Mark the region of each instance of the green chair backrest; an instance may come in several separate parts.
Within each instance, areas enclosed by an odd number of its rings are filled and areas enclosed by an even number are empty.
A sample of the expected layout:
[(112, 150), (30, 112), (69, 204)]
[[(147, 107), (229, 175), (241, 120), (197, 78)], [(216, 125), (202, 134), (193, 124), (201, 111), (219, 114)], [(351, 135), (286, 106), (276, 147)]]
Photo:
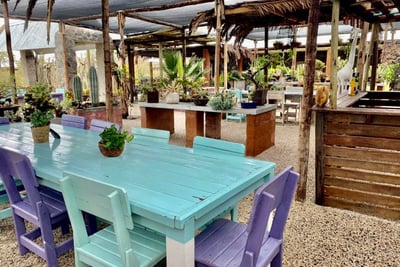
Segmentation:
[(90, 242), (86, 229), (85, 223), (82, 215), (82, 211), (86, 212), (113, 224), (114, 230), (118, 244), (120, 255), (124, 262), (138, 262), (134, 254), (131, 245), (129, 230), (133, 229), (133, 223), (129, 204), (126, 191), (122, 188), (97, 181), (71, 173), (66, 172), (61, 183), (64, 198), (67, 208), (74, 234), (74, 245), (76, 250)]
[(211, 138), (200, 136), (195, 136), (193, 144), (193, 149), (194, 153), (198, 153), (209, 154), (211, 153), (216, 154), (222, 154), (226, 155), (226, 154), (244, 157), (245, 153), (245, 145), (238, 143), (226, 141), (218, 139)]
[(156, 143), (160, 144), (168, 144), (170, 136), (170, 132), (166, 130), (153, 129), (149, 128), (133, 127), (132, 132), (134, 136), (133, 142), (135, 143), (148, 144)]

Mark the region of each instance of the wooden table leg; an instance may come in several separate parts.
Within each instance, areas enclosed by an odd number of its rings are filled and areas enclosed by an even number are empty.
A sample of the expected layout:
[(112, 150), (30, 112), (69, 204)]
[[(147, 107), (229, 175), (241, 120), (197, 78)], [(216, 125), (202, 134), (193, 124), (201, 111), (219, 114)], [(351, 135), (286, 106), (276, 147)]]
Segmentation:
[(196, 135), (203, 136), (204, 134), (204, 112), (200, 111), (191, 111), (187, 110), (186, 112), (185, 110), (185, 117), (186, 137), (186, 141), (185, 143), (186, 147), (192, 147), (194, 138)]
[(275, 144), (275, 110), (269, 112), (263, 113), (256, 115), (247, 115), (246, 134), (246, 156), (255, 156), (267, 149)]
[(174, 132), (174, 110), (172, 109), (152, 108), (140, 107), (141, 115), (141, 127), (146, 128), (151, 128), (155, 129), (168, 130), (172, 135)]
[(206, 117), (205, 136), (208, 137), (217, 139), (221, 139), (221, 123), (222, 115), (221, 113), (207, 112), (206, 113)]

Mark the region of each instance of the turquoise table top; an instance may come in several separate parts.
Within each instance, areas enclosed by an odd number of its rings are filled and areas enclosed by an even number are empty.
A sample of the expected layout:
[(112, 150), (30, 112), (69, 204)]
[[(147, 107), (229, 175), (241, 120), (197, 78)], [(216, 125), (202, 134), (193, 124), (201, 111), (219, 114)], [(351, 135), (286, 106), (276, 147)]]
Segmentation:
[[(183, 244), (193, 240), (196, 230), (258, 187), (263, 183), (273, 177), (275, 168), (275, 163), (243, 157), (194, 154), (192, 149), (173, 145), (162, 145), (152, 146), (136, 144), (133, 142), (126, 144), (123, 154), (116, 158), (106, 158), (100, 152), (97, 145), (100, 136), (95, 132), (53, 124), (50, 126), (60, 134), (61, 139), (54, 139), (51, 135), (49, 143), (33, 144), (29, 123), (14, 123), (9, 126), (0, 126), (0, 145), (12, 148), (25, 154), (30, 158), (41, 183), (56, 189), (60, 189), (59, 182), (63, 176), (63, 172), (67, 171), (123, 187), (127, 190), (133, 214), (134, 221), (163, 233), (169, 238)], [(194, 255), (189, 255), (189, 261)], [(167, 259), (169, 254), (167, 247)]]

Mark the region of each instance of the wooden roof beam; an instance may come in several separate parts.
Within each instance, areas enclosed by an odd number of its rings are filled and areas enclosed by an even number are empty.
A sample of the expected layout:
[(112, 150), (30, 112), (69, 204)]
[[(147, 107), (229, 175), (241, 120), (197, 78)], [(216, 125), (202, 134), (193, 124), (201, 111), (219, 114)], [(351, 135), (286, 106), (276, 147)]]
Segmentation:
[(153, 19), (143, 16), (136, 14), (128, 13), (124, 12), (126, 17), (127, 17), (144, 21), (152, 23), (161, 25), (178, 29), (183, 29), (184, 27), (184, 26), (159, 20)]

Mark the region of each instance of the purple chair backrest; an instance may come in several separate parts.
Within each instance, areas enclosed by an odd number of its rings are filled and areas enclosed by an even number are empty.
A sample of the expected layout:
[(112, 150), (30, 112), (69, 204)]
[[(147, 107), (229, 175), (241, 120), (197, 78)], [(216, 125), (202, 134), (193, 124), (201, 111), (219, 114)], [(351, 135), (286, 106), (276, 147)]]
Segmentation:
[(118, 131), (122, 128), (120, 127), (122, 126), (117, 123), (107, 121), (103, 120), (96, 119), (92, 119), (91, 122), (91, 124), (89, 130), (95, 131), (97, 132), (101, 132), (106, 128), (108, 128), (112, 126), (114, 124)]
[(241, 266), (245, 266), (244, 262), (257, 262), (260, 250), (271, 211), (276, 210), (269, 236), (278, 239), (282, 239), (285, 225), (287, 220), (291, 205), (297, 185), (299, 174), (293, 171), (293, 167), (289, 167), (280, 173), (272, 180), (259, 188), (256, 192), (254, 198), (254, 203), (248, 225), (247, 224), (248, 239), (246, 244), (244, 257)]
[(61, 119), (61, 123), (63, 126), (67, 126), (83, 129), (87, 128), (86, 127), (86, 121), (87, 121), (85, 117), (81, 116), (65, 114), (63, 114)]
[[(21, 196), (17, 187), (15, 183), (14, 178), (21, 180), (24, 185), (25, 190), (28, 197), (31, 203), (36, 203), (41, 201), (41, 197), (38, 190), (39, 185), (30, 161), (25, 155), (15, 152), (11, 150), (0, 147), (0, 176), (3, 181), (3, 184), (6, 189), (9, 199), (11, 203), (17, 203), (22, 201)], [(32, 212), (36, 212), (36, 207), (32, 205)]]
[(10, 124), (10, 122), (9, 118), (5, 117), (0, 117), (0, 125)]

